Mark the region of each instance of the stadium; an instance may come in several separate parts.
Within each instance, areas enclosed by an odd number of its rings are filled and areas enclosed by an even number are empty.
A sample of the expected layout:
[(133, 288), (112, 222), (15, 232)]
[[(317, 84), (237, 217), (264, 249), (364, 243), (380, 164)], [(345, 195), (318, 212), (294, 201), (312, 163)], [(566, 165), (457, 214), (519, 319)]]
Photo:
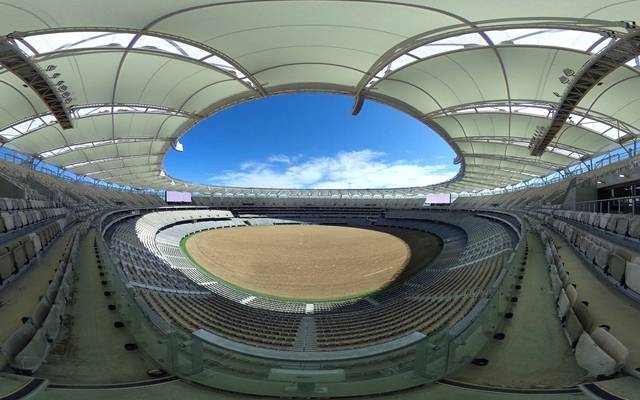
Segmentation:
[[(358, 0), (199, 0), (79, 1), (6, 0), (0, 3), (0, 400), (329, 398), (543, 400), (577, 399), (640, 399), (640, 215), (640, 159), (636, 152), (640, 126), (640, 1), (583, 0), (578, 2)], [(313, 126), (334, 120), (303, 96), (326, 96), (348, 102), (347, 119), (393, 125), (391, 111), (427, 132), (432, 145), (416, 145), (401, 124), (384, 132), (388, 153), (361, 142), (376, 128), (335, 127), (325, 134)], [(221, 126), (223, 115), (273, 103), (293, 125), (303, 110), (316, 117), (303, 133), (282, 138), (267, 133), (271, 113), (247, 114)], [(294, 140), (307, 151), (334, 151), (336, 156), (295, 154)], [(254, 149), (269, 148), (269, 162), (257, 162)], [(218, 165), (214, 178), (201, 178), (211, 165)], [(453, 165), (434, 164), (452, 153)], [(252, 135), (234, 129), (249, 122)], [(189, 163), (193, 175), (176, 172)], [(228, 135), (204, 132), (211, 125)], [(421, 152), (432, 161), (418, 166)]]

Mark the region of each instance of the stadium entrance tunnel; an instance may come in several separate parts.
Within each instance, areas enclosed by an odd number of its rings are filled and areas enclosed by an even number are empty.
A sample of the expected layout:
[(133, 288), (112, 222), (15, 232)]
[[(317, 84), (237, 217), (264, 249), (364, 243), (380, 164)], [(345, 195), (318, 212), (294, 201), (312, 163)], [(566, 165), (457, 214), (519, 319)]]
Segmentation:
[[(461, 168), (452, 161), (457, 158), (456, 151), (435, 130), (416, 118), (391, 106), (370, 100), (366, 101), (359, 115), (352, 116), (353, 96), (319, 93), (295, 93), (251, 100), (214, 114), (191, 127), (164, 157), (164, 172), (178, 183), (191, 182), (220, 187), (308, 189), (370, 189), (418, 187), (441, 183), (453, 179)], [(175, 190), (182, 190), (181, 185), (177, 185)]]

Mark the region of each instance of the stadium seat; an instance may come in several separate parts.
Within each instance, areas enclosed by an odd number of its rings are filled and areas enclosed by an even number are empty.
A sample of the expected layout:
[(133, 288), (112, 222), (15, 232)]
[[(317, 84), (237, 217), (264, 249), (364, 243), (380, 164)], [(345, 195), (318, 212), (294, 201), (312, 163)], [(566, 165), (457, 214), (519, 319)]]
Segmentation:
[(52, 342), (56, 340), (61, 330), (62, 324), (62, 319), (64, 310), (64, 306), (57, 304), (53, 304), (47, 316), (42, 325), (42, 329), (45, 331), (46, 335), (48, 341)]
[(36, 332), (36, 328), (31, 320), (28, 320), (8, 338), (5, 342), (0, 345), (0, 355), (3, 360), (0, 360), (0, 367), (3, 363), (5, 364), (10, 363), (14, 358), (29, 342)]
[(605, 228), (607, 231), (614, 232), (616, 231), (616, 228), (618, 221), (621, 217), (617, 215), (612, 215), (609, 219)]
[(600, 215), (599, 228), (604, 229), (606, 229), (608, 225), (612, 215), (607, 213), (605, 214)]
[(599, 247), (596, 249), (595, 260), (595, 264), (601, 268), (603, 269), (607, 267), (609, 260), (610, 252), (607, 248), (603, 247)]
[(560, 294), (558, 298), (557, 305), (557, 314), (559, 319), (563, 320), (569, 310), (575, 302), (577, 298), (577, 293), (571, 285), (566, 288), (570, 288), (568, 293), (565, 289), (561, 289)]
[(0, 212), (0, 217), (3, 221), (2, 228), (4, 233), (5, 232), (11, 231), (15, 229), (15, 226), (13, 220), (13, 216), (8, 212)]
[(580, 336), (584, 331), (584, 329), (579, 319), (573, 310), (569, 309), (566, 316), (564, 324), (564, 331), (570, 346), (573, 347), (575, 346)]
[(40, 237), (35, 233), (31, 233), (29, 236), (30, 239), (33, 243), (34, 248), (36, 252), (36, 253), (40, 253), (43, 247), (42, 246), (42, 242), (41, 244)]
[(588, 371), (589, 376), (595, 377), (600, 376), (610, 376), (619, 370), (625, 363), (629, 354), (628, 349), (606, 330), (601, 327), (595, 329), (591, 336), (586, 332), (582, 333), (576, 347), (575, 354), (578, 365)]
[(563, 267), (559, 268), (559, 272), (558, 274), (562, 284), (562, 287), (566, 287), (570, 282), (569, 274)]
[(36, 371), (41, 366), (47, 355), (50, 349), (50, 344), (46, 337), (46, 333), (44, 329), (39, 329), (29, 342), (15, 357), (11, 365), (12, 368), (17, 371), (23, 373), (28, 373), (30, 374)]
[(28, 260), (32, 260), (32, 259), (36, 258), (37, 254), (33, 241), (28, 239), (24, 241), (25, 254)]
[(576, 302), (573, 306), (573, 310), (576, 316), (580, 322), (583, 329), (589, 332), (593, 329), (594, 324), (594, 320), (585, 302)]
[(615, 225), (615, 231), (617, 234), (626, 236), (628, 231), (629, 221), (628, 217), (626, 216), (622, 216), (617, 219), (616, 227)]
[(31, 319), (36, 327), (40, 327), (44, 321), (48, 314), (51, 307), (51, 303), (45, 295), (42, 298), (36, 307), (31, 317)]
[(555, 267), (556, 266), (552, 264), (550, 270), (550, 276), (552, 292), (555, 299), (560, 295), (560, 291), (562, 288), (562, 283)]
[(588, 372), (589, 376), (595, 377), (602, 375), (612, 375), (616, 370), (616, 361), (601, 348), (597, 344), (587, 332), (583, 332), (580, 336), (575, 349), (575, 356), (577, 364)]
[(640, 263), (636, 262), (636, 260), (634, 260), (626, 263), (624, 275), (625, 279), (625, 284), (632, 290), (639, 294), (640, 294)]
[(15, 263), (13, 256), (11, 252), (8, 248), (4, 247), (0, 249), (0, 279), (3, 281), (7, 280), (10, 276), (16, 272)]
[(12, 251), (16, 267), (19, 270), (28, 263), (28, 260), (24, 244), (21, 243), (15, 247)]
[(614, 265), (611, 265), (608, 269), (608, 273), (619, 283), (623, 283), (625, 271), (626, 269), (626, 263), (619, 262)]
[(632, 216), (629, 222), (628, 235), (631, 237), (635, 238), (640, 239), (640, 215), (636, 216)]

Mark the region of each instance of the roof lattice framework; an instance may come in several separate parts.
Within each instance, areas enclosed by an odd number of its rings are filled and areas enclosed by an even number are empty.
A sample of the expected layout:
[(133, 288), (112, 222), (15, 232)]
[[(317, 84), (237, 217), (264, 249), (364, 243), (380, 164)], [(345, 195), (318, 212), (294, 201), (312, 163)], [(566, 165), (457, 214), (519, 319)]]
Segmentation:
[[(582, 97), (567, 121), (540, 156), (531, 156), (528, 146), (536, 132), (547, 128), (574, 74), (617, 41), (636, 33), (635, 20), (640, 14), (640, 1), (584, 0), (579, 2), (472, 0), (442, 1), (358, 0), (134, 1), (65, 1), (11, 0), (0, 3), (0, 45), (20, 54), (26, 64), (35, 67), (57, 91), (73, 127), (64, 129), (47, 102), (0, 58), (0, 102), (0, 140), (5, 147), (29, 154), (78, 174), (133, 187), (218, 193), (293, 196), (387, 196), (424, 194), (435, 191), (472, 191), (502, 187), (556, 171), (633, 141), (640, 130), (640, 61), (638, 55), (621, 64)], [(307, 190), (214, 187), (180, 181), (163, 173), (163, 158), (181, 135), (203, 118), (236, 104), (263, 96), (304, 91), (338, 93), (389, 104), (425, 122), (446, 140), (457, 153), (461, 172), (451, 181), (428, 187), (391, 189)]]

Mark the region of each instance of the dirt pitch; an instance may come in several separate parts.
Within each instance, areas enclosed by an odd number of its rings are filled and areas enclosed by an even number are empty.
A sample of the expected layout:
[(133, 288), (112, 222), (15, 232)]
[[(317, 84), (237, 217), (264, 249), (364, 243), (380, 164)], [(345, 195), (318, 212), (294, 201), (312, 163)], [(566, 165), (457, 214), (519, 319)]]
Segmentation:
[[(216, 278), (249, 292), (276, 298), (323, 301), (359, 297), (380, 290), (408, 272), (412, 265), (424, 265), (425, 249), (429, 259), (434, 257), (439, 249), (438, 238), (419, 232), (388, 229), (395, 234), (386, 233), (382, 227), (374, 230), (337, 226), (311, 225), (280, 225), (232, 228), (201, 232), (188, 237), (183, 246), (192, 260)], [(421, 260), (413, 259), (411, 247), (416, 247)], [(412, 236), (406, 241), (397, 236)]]

